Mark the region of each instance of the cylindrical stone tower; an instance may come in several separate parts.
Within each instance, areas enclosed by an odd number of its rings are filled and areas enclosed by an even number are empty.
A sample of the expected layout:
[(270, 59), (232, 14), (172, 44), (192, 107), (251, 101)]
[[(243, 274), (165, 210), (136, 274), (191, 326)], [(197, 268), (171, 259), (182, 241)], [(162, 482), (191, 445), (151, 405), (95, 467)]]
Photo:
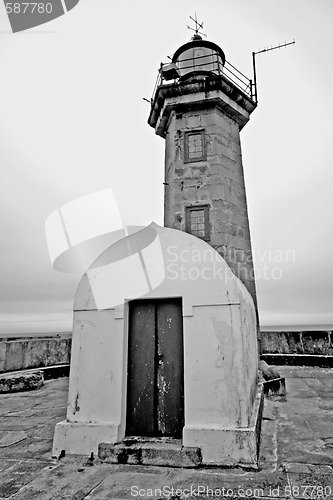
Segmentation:
[(230, 64), (226, 62), (223, 50), (213, 42), (204, 40), (196, 33), (191, 40), (176, 51), (170, 64), (161, 65), (159, 81), (151, 102), (151, 110), (148, 122), (161, 137), (165, 138), (165, 203), (164, 220), (165, 226), (185, 231), (205, 240), (225, 259), (235, 274), (245, 285), (257, 306), (255, 283), (240, 140), (240, 131), (248, 121), (252, 112), (256, 107), (252, 82)]

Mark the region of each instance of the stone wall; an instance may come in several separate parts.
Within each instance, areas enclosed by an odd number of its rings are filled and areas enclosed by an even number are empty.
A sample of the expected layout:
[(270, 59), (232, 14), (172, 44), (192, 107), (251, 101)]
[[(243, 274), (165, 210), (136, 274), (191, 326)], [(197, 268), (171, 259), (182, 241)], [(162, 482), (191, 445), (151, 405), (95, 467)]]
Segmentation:
[(284, 331), (261, 331), (261, 344), (262, 354), (290, 354), (297, 355), (301, 354), (333, 356), (333, 331)]
[[(71, 346), (71, 333), (65, 336), (40, 338), (24, 338), (14, 339), (6, 338), (0, 339), (0, 373), (18, 370), (65, 364), (70, 364)], [(303, 355), (324, 356), (333, 356), (333, 331), (261, 331), (262, 355), (271, 354)]]
[(62, 336), (57, 337), (35, 338), (24, 338), (14, 339), (6, 338), (0, 339), (0, 373), (25, 369), (36, 368), (70, 363), (71, 347), (71, 336), (67, 335), (66, 337)]
[[(210, 107), (206, 101), (203, 108), (195, 111), (186, 109), (181, 113), (172, 112), (168, 124), (168, 133), (166, 137), (165, 162), (165, 226), (184, 231), (186, 223), (185, 213), (186, 207), (201, 204), (209, 204), (209, 244), (224, 258), (235, 274), (243, 283), (251, 294), (256, 306), (256, 294), (247, 206), (238, 123), (215, 107)], [(194, 130), (205, 130), (205, 160), (193, 162), (185, 162), (185, 133)]]

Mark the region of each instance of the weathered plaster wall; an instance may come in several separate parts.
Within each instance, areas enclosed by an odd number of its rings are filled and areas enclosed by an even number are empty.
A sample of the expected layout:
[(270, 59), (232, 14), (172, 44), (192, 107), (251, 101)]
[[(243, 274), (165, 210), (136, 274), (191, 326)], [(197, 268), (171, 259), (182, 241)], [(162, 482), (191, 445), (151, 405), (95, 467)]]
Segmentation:
[[(226, 428), (230, 426), (241, 427), (248, 427), (252, 413), (252, 406), (256, 379), (255, 377), (256, 363), (254, 358), (244, 356), (244, 347), (247, 342), (245, 338), (248, 334), (250, 341), (255, 343), (256, 339), (249, 330), (242, 330), (239, 304), (225, 307), (215, 306), (199, 306), (193, 307), (193, 316), (184, 318), (185, 336), (185, 418), (186, 427), (196, 426), (208, 428), (212, 425), (218, 425)], [(255, 330), (254, 316), (250, 321)], [(248, 375), (248, 380), (244, 379)]]
[[(211, 430), (247, 429), (253, 417), (254, 400), (257, 389), (258, 357), (257, 352), (255, 307), (250, 295), (225, 262), (208, 244), (186, 233), (165, 228), (152, 224), (141, 233), (155, 232), (162, 252), (165, 277), (161, 284), (146, 294), (143, 298), (183, 297), (185, 419), (184, 442), (188, 446), (197, 446), (194, 442), (204, 428), (208, 440), (212, 439)], [(110, 289), (119, 284), (119, 269), (114, 270), (118, 280), (112, 278), (112, 270), (121, 254), (115, 244), (101, 255), (81, 281), (75, 298), (73, 339), (69, 399), (67, 421), (57, 425), (54, 442), (54, 456), (64, 449), (69, 453), (85, 453), (96, 452), (99, 442), (117, 442), (125, 436), (127, 376), (127, 354), (128, 336), (127, 332), (128, 300), (138, 298), (125, 288), (126, 303), (104, 310), (97, 310), (94, 291), (98, 289), (100, 279), (105, 286), (103, 270), (106, 265)], [(140, 232), (128, 238), (139, 244)], [(209, 448), (205, 446), (205, 460), (209, 461)], [(221, 456), (223, 446), (223, 437), (218, 448)]]
[(120, 322), (114, 322), (114, 310), (104, 310), (100, 311), (78, 311), (75, 315), (73, 342), (73, 354), (71, 362), (71, 383), (69, 393), (69, 401), (67, 415), (68, 420), (75, 422), (85, 421), (94, 422), (108, 421), (119, 422), (121, 418), (121, 407), (120, 403), (123, 373), (123, 333)]

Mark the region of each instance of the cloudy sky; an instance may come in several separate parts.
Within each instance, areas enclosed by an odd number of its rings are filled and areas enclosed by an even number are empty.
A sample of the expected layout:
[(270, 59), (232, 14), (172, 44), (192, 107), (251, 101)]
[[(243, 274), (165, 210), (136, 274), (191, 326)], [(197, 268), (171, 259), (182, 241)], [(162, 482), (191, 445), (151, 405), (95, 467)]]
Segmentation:
[(196, 10), (208, 38), (222, 47), (228, 61), (251, 78), (251, 52), (296, 39), (296, 45), (257, 56), (258, 90), (259, 105), (241, 134), (243, 158), (253, 248), (256, 270), (259, 309), (262, 327), (328, 328), (333, 326), (333, 226), (332, 193), (333, 178), (332, 103), (333, 4), (331, 0), (167, 0), (81, 0), (68, 14), (40, 27), (16, 34), (11, 33), (4, 5), (0, 4), (0, 167), (1, 171), (0, 194), (1, 304), (0, 333), (51, 331), (70, 331), (73, 297), (81, 275), (56, 272), (51, 266), (45, 238), (45, 221), (49, 214), (64, 204), (103, 189), (113, 188), (121, 214), (128, 224), (163, 223), (163, 180), (164, 142), (148, 125), (149, 104), (142, 99), (151, 97), (159, 64), (190, 38), (189, 18)]

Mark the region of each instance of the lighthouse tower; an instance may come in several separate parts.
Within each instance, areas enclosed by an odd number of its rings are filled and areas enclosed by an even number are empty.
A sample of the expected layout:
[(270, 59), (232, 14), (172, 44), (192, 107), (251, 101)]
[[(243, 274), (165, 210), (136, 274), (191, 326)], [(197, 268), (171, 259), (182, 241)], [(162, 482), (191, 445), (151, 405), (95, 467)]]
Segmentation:
[(114, 463), (178, 466), (218, 465), (258, 467), (263, 398), (262, 385), (258, 379), (256, 299), (249, 228), (239, 135), (256, 106), (250, 81), (225, 61), (224, 51), (214, 43), (203, 40), (197, 30), (192, 39), (176, 51), (170, 64), (161, 66), (158, 83), (152, 99), (149, 123), (166, 142), (165, 165), (165, 228), (154, 223), (117, 241), (101, 254), (89, 267), (79, 283), (73, 306), (73, 334), (67, 420), (56, 424), (52, 454), (98, 454), (100, 459)]
[(240, 140), (240, 132), (249, 120), (250, 115), (256, 106), (252, 82), (226, 61), (224, 52), (217, 44), (202, 39), (197, 28), (191, 40), (176, 50), (170, 64), (161, 65), (158, 84), (151, 102), (151, 110), (148, 121), (158, 135), (165, 139), (165, 189), (164, 226), (188, 232), (208, 242), (225, 260), (250, 293), (256, 306), (257, 302), (248, 216)]

